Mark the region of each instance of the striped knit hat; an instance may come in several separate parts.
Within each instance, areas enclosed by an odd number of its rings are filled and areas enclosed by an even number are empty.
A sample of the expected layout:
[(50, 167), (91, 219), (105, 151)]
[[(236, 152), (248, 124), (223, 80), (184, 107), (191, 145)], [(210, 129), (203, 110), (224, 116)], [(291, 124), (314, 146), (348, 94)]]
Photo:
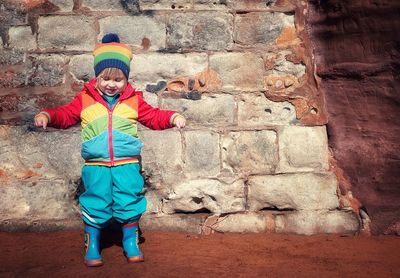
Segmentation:
[(93, 52), (94, 60), (94, 68), (96, 78), (105, 68), (117, 68), (121, 70), (128, 80), (130, 68), (130, 62), (132, 58), (132, 53), (131, 49), (128, 45), (121, 43), (119, 38), (117, 34), (111, 33), (107, 33), (102, 39), (102, 43), (97, 44)]

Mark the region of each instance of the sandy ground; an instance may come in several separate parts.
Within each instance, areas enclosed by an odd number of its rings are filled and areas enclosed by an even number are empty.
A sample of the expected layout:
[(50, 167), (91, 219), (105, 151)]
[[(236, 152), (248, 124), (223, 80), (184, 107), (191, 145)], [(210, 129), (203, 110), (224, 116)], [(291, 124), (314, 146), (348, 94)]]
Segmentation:
[(47, 233), (12, 233), (0, 232), (0, 277), (133, 277), (293, 277), (400, 277), (400, 238), (389, 236), (374, 237), (325, 235), (307, 237), (303, 236), (268, 234), (215, 234), (208, 236), (178, 233), (156, 232), (144, 232), (141, 245), (146, 261), (138, 264), (128, 264), (125, 259), (119, 242), (120, 238), (118, 231), (110, 231), (104, 234), (102, 255), (105, 262), (104, 266), (96, 268), (87, 268), (83, 263), (83, 233), (79, 231), (62, 231)]

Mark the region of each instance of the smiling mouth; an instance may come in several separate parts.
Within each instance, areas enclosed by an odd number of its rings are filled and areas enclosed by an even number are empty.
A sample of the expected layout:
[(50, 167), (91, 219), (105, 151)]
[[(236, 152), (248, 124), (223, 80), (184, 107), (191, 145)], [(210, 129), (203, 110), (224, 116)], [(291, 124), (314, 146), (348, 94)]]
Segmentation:
[(118, 91), (116, 90), (106, 90), (103, 92), (107, 95), (114, 95), (118, 93)]

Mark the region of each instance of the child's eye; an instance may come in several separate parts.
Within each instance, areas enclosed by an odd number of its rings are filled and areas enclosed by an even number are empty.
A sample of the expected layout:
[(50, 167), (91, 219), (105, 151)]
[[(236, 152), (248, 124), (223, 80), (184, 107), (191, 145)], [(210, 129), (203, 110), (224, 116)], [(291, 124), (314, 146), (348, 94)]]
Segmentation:
[(103, 77), (102, 79), (105, 81), (109, 81), (111, 79), (108, 77)]
[(116, 77), (115, 82), (121, 82), (122, 80), (122, 78), (117, 78)]

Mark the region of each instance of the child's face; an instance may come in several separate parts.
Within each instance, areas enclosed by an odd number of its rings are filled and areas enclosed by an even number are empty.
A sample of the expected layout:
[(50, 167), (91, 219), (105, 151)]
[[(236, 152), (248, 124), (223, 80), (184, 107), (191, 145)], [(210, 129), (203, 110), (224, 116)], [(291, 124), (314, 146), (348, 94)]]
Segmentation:
[(120, 70), (114, 71), (109, 71), (106, 69), (101, 73), (97, 79), (97, 88), (103, 93), (110, 96), (113, 96), (124, 91), (127, 85), (127, 81), (125, 76), (124, 75)]

